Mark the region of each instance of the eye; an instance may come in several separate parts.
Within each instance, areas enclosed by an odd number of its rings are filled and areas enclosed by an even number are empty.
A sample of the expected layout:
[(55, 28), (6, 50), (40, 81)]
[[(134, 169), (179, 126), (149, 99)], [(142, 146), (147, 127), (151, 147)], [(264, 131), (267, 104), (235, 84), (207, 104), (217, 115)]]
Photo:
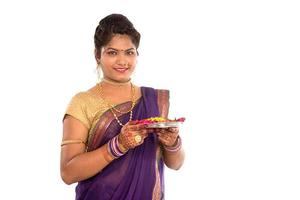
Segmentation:
[(106, 53), (111, 56), (113, 56), (117, 55), (117, 52), (115, 51), (107, 51)]
[(132, 50), (128, 51), (126, 51), (126, 54), (132, 56), (136, 55), (136, 51)]

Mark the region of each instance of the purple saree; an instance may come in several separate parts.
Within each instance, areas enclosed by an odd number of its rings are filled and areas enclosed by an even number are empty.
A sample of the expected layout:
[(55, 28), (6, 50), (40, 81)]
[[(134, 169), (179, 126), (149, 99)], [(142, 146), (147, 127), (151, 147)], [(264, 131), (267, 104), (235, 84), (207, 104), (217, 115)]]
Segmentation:
[[(142, 145), (130, 150), (122, 157), (113, 161), (100, 172), (94, 176), (86, 180), (79, 182), (76, 188), (76, 200), (153, 200), (153, 191), (156, 179), (156, 164), (157, 160), (156, 155), (156, 150), (158, 146), (158, 141), (155, 134), (150, 134), (144, 141)], [(112, 138), (119, 133), (121, 128), (108, 109), (100, 118), (95, 128), (91, 139), (88, 145), (88, 152), (98, 148), (106, 143)], [(157, 95), (161, 93), (152, 88), (141, 87), (142, 95), (133, 110), (133, 120), (143, 119), (150, 117), (159, 116), (161, 112), (160, 106), (161, 102)], [(163, 199), (164, 188), (163, 171), (164, 165), (161, 158), (158, 163), (158, 168), (160, 179), (160, 187), (161, 199)], [(116, 106), (121, 110), (130, 108), (131, 104), (130, 101)], [(119, 117), (120, 121), (124, 124), (129, 120), (129, 114), (125, 114)]]

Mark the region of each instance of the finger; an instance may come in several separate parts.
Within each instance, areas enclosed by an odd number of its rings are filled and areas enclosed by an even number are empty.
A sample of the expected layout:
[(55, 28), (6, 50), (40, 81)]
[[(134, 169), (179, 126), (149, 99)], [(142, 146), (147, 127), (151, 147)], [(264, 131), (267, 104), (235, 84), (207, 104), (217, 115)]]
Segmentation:
[(177, 138), (172, 138), (168, 137), (170, 138), (160, 137), (159, 139), (162, 144), (166, 146), (173, 146), (175, 143)]
[(164, 134), (167, 135), (168, 137), (172, 137), (177, 133), (173, 133), (169, 131), (168, 131)]
[(167, 140), (175, 140), (177, 138), (178, 134), (169, 132), (165, 132), (167, 133), (163, 133), (162, 136), (163, 138), (167, 138)]
[(126, 131), (123, 131), (122, 135), (124, 135), (126, 137), (131, 137), (133, 134), (133, 132), (128, 130), (124, 130)]
[(156, 132), (157, 135), (161, 137), (168, 138), (166, 137), (171, 137), (173, 134), (172, 133), (164, 132)]
[(164, 145), (168, 145), (168, 140), (162, 137), (158, 137), (158, 140)]
[(159, 138), (160, 137), (163, 135), (159, 132), (156, 132), (156, 134)]
[(124, 132), (128, 130), (128, 125), (126, 124), (121, 128), (121, 132)]
[(122, 129), (126, 130), (127, 128), (128, 130), (133, 126), (137, 124), (137, 122), (135, 121), (130, 121), (128, 122), (124, 125)]
[(176, 137), (178, 134), (178, 132), (175, 132), (167, 131), (163, 134), (170, 136), (171, 137)]
[(165, 132), (165, 128), (155, 128), (154, 132), (155, 131), (156, 132), (160, 132), (161, 133)]
[(176, 127), (170, 127), (169, 129), (168, 127), (168, 131), (174, 133), (178, 132), (180, 130)]
[(144, 138), (146, 138), (148, 136), (148, 132), (147, 134), (146, 130), (143, 130), (138, 132), (136, 133), (140, 135)]
[(130, 121), (125, 124), (127, 125), (135, 125), (139, 122), (135, 120), (134, 121)]
[(135, 125), (131, 125), (127, 128), (129, 128), (129, 130), (135, 131), (140, 130), (145, 128), (147, 126), (144, 124), (139, 124)]
[(170, 138), (166, 135), (164, 134), (160, 134), (159, 133), (158, 138), (165, 140), (168, 140)]
[(163, 128), (159, 128), (159, 130), (158, 128), (156, 132), (164, 134), (166, 131), (167, 130)]

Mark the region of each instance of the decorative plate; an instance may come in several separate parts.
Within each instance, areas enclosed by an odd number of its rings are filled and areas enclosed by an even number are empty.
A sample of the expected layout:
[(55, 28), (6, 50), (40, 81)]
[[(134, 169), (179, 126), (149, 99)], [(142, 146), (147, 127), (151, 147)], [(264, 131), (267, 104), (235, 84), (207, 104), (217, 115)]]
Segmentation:
[(139, 119), (137, 123), (140, 124), (145, 124), (147, 128), (166, 128), (177, 127), (185, 121), (185, 118), (180, 118), (172, 120), (173, 119), (168, 119), (161, 117), (153, 117), (149, 118), (140, 120)]
[(176, 122), (157, 122), (149, 124), (147, 124), (146, 128), (170, 128), (175, 127), (173, 128), (178, 127), (179, 127), (180, 124), (182, 124), (182, 122), (178, 122), (174, 121)]

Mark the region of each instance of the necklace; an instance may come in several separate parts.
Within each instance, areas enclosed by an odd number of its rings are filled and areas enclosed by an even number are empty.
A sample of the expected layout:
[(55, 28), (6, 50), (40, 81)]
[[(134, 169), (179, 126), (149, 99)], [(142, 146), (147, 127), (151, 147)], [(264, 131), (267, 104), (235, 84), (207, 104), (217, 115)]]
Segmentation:
[(131, 83), (131, 79), (127, 80), (129, 81), (123, 82), (119, 82), (107, 79), (108, 78), (102, 78), (101, 81), (108, 83), (112, 85), (123, 86), (128, 84)]
[(121, 114), (125, 114), (130, 113), (129, 120), (130, 121), (132, 120), (133, 110), (134, 107), (136, 103), (135, 100), (135, 89), (132, 83), (130, 83), (131, 85), (131, 100), (132, 104), (130, 109), (127, 111), (122, 111), (118, 109), (105, 99), (104, 97), (102, 83), (100, 83), (102, 82), (98, 83), (99, 92), (101, 97), (105, 103), (109, 108), (117, 122), (120, 126), (124, 126), (124, 124), (122, 124), (117, 115), (115, 112), (117, 112)]
[(136, 102), (135, 99), (135, 89), (132, 83), (130, 83), (131, 85), (131, 100), (132, 104), (130, 109), (127, 111), (122, 111), (118, 109), (112, 104), (109, 101), (105, 100), (103, 92), (103, 88), (101, 83), (98, 84), (99, 88), (100, 94), (102, 98), (108, 106), (110, 108), (119, 113), (124, 114), (125, 114), (131, 111), (134, 107)]

